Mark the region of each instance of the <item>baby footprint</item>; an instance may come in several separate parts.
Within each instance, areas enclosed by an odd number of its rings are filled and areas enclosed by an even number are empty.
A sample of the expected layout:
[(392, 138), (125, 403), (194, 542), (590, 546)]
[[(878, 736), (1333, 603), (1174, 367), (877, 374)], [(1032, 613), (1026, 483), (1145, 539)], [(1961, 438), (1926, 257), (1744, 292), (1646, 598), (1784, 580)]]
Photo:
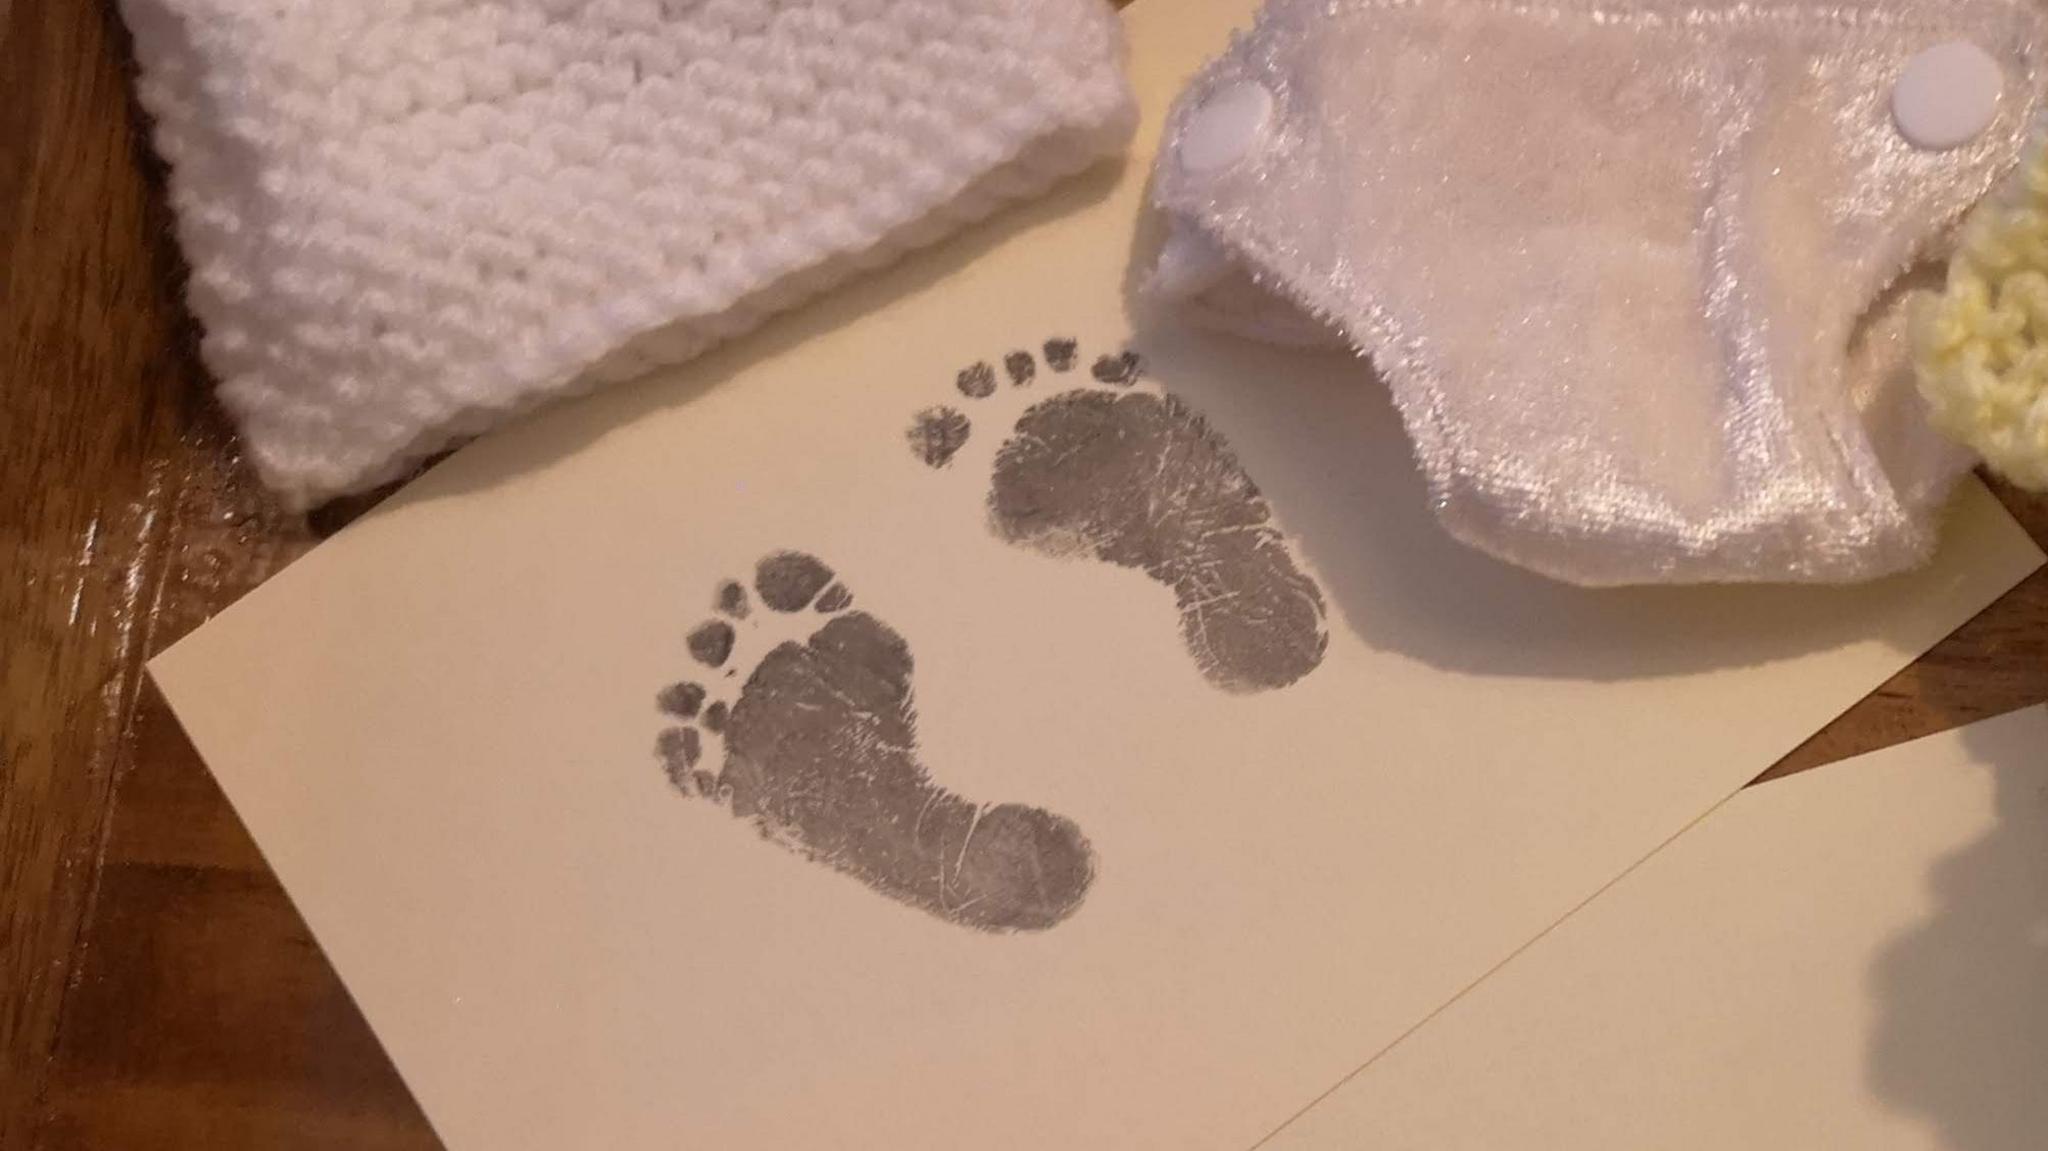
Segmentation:
[[(686, 794), (715, 802), (788, 849), (857, 879), (885, 895), (954, 923), (991, 931), (1040, 930), (1061, 923), (1080, 905), (1094, 876), (1090, 844), (1070, 820), (1032, 806), (977, 803), (935, 783), (918, 755), (911, 654), (906, 641), (880, 619), (854, 608), (852, 594), (822, 561), (801, 552), (778, 552), (757, 564), (751, 598), (739, 581), (724, 582), (712, 596), (716, 615), (691, 631), (685, 643), (694, 659), (711, 671), (752, 661), (731, 704), (697, 681), (679, 682), (659, 692), (657, 704), (678, 723), (660, 733), (656, 750), (673, 784)], [(753, 597), (768, 611), (752, 611)]]
[[(1215, 685), (1237, 693), (1268, 690), (1292, 684), (1319, 666), (1327, 646), (1326, 608), (1317, 583), (1299, 568), (1264, 499), (1220, 434), (1175, 395), (1137, 387), (1143, 366), (1134, 352), (1097, 357), (1082, 381), (1024, 409), (993, 458), (988, 503), (992, 531), (1009, 542), (1055, 556), (1084, 556), (1141, 571), (1172, 590), (1181, 615), (1181, 634), (1198, 667)], [(960, 370), (954, 385), (970, 405), (1012, 410), (1041, 380), (1037, 355), (1020, 350)], [(915, 456), (934, 469), (946, 469), (970, 440), (974, 422), (960, 408), (947, 403), (919, 412), (907, 436)], [(1074, 340), (1052, 339), (1043, 344), (1044, 365), (1052, 376), (1074, 376), (1081, 360)]]

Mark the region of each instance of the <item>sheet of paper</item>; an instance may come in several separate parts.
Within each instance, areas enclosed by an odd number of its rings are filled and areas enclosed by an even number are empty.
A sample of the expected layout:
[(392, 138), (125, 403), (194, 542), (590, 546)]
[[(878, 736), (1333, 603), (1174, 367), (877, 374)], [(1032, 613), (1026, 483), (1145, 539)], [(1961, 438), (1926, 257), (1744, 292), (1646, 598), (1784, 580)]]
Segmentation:
[[(1125, 293), (1157, 122), (1178, 83), (1250, 16), (1251, 0), (1147, 0), (1127, 15), (1149, 125), (1133, 160), (793, 316), (688, 369), (558, 410), (472, 446), (156, 661), (153, 672), (442, 1135), (455, 1150), (572, 1147), (1245, 1149), (2039, 565), (2042, 557), (1979, 487), (1961, 493), (1941, 562), (1924, 574), (1862, 589), (1573, 592), (1455, 546), (1436, 528), (1382, 389), (1355, 360), (1265, 350), (1129, 314)], [(796, 613), (774, 611), (754, 584), (766, 559), (772, 598), (807, 593), (795, 551), (829, 564), (837, 584)], [(713, 610), (728, 579), (745, 593), (744, 620)], [(1127, 382), (1126, 341), (1145, 355), (1144, 380)]]
[(1722, 1150), (1733, 1147), (1857, 1148), (1861, 1151), (2034, 1151), (2048, 1132), (2048, 709), (2038, 708), (1743, 792), (1661, 851), (1309, 1111), (1267, 1145), (1274, 1151), (1533, 1148)]

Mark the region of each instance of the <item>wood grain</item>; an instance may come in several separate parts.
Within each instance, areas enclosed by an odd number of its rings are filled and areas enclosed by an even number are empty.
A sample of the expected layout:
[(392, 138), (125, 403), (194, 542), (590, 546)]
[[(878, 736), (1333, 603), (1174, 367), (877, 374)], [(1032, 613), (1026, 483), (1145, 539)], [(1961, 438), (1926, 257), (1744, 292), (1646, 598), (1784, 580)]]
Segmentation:
[[(2034, 575), (1767, 772), (1761, 780), (1774, 779), (2048, 701), (2048, 569)], [(1992, 480), (1994, 492), (2035, 541), (2048, 549), (2048, 498), (2028, 495)]]
[(166, 480), (154, 465), (177, 447), (180, 340), (165, 300), (165, 272), (149, 233), (162, 225), (134, 161), (125, 93), (103, 20), (88, 7), (21, 0), (0, 30), (0, 69), (11, 97), (0, 104), (0, 252), (4, 252), (6, 344), (0, 351), (4, 450), (0, 455), (0, 555), (9, 566), (0, 593), (6, 659), (0, 687), (8, 718), (0, 734), (0, 923), (0, 969), (10, 976), (0, 1007), (0, 1146), (22, 1146), (24, 1109), (55, 1036), (61, 997), (91, 884), (120, 733), (130, 709), (165, 548)]
[[(181, 276), (155, 170), (125, 85), (126, 41), (109, 7), (77, 0), (0, 0), (0, 317), (0, 736), (0, 1149), (123, 1151), (309, 1148), (412, 1149), (439, 1145), (260, 856), (140, 669), (142, 661), (289, 562), (351, 508), (314, 525), (278, 514), (248, 481), (193, 355), (193, 334), (177, 303)], [(2032, 580), (1792, 755), (1774, 774), (1804, 769), (2048, 698), (2048, 575)], [(2048, 503), (2001, 493), (2038, 539), (2048, 543)]]
[(73, 0), (16, 0), (0, 13), (0, 254), (4, 254), (0, 380), (0, 702), (0, 1148), (415, 1148), (437, 1144), (329, 967), (140, 669), (144, 660), (300, 554), (318, 534), (306, 522), (279, 514), (249, 482), (193, 352), (193, 332), (178, 303), (182, 278), (156, 171), (128, 92), (126, 38), (110, 7)]

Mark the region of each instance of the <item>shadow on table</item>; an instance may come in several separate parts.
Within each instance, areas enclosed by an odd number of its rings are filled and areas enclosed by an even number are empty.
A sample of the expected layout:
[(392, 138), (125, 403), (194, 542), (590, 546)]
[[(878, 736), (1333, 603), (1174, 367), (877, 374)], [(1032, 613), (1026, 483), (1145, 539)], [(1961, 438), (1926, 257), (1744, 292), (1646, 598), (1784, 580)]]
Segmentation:
[(1868, 1085), (1887, 1105), (1926, 1121), (1951, 1151), (2035, 1151), (2048, 1144), (2048, 747), (2025, 746), (2008, 736), (1972, 729), (1972, 752), (1995, 777), (1997, 819), (1989, 834), (1939, 861), (1927, 880), (1932, 909), (1924, 921), (1882, 951), (1869, 978), (1878, 1020), (1868, 1057)]

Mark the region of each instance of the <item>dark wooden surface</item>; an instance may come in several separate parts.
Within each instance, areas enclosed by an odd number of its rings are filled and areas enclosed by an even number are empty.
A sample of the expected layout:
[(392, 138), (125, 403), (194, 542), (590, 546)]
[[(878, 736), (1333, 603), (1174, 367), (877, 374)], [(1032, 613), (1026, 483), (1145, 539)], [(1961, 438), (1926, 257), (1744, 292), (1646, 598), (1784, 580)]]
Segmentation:
[[(127, 44), (110, 8), (85, 0), (0, 0), (0, 578), (0, 1061), (0, 1148), (111, 1151), (434, 1147), (434, 1138), (269, 870), (139, 668), (143, 661), (282, 567), (349, 512), (312, 524), (276, 513), (245, 475), (194, 355), (193, 332), (178, 303), (180, 270), (155, 169), (125, 82)], [(1799, 770), (2048, 699), (2048, 574), (2032, 580), (1790, 757), (1773, 774)], [(2037, 539), (2048, 543), (2048, 504), (2002, 493)]]

